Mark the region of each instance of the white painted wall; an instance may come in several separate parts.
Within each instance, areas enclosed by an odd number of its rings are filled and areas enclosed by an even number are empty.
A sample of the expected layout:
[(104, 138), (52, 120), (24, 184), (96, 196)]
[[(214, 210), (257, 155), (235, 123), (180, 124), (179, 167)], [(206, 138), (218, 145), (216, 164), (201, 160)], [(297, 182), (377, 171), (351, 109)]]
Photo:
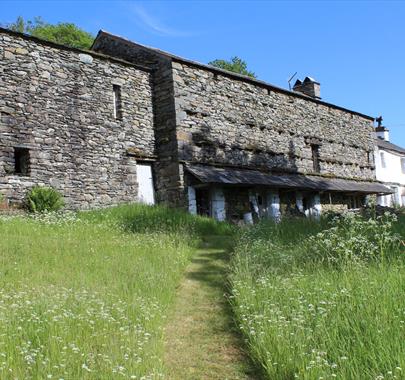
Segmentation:
[[(391, 195), (381, 196), (377, 197), (377, 203), (383, 206), (391, 206), (394, 204), (401, 206), (405, 206), (405, 173), (402, 172), (401, 162), (401, 158), (405, 158), (405, 156), (393, 151), (385, 150), (377, 147), (375, 153), (376, 179), (385, 183), (389, 187), (395, 190), (395, 194)], [(381, 153), (383, 153), (386, 166), (385, 169), (382, 164)]]
[(267, 194), (267, 205), (268, 217), (276, 221), (279, 221), (281, 217), (280, 206), (280, 202), (279, 193), (276, 191), (269, 191)]
[(218, 187), (212, 189), (211, 195), (212, 207), (212, 215), (216, 220), (221, 221), (225, 221), (226, 217), (225, 202), (225, 198), (224, 193), (222, 188)]
[(197, 214), (197, 208), (196, 195), (195, 188), (191, 186), (189, 186), (188, 189), (188, 203), (189, 207), (188, 207), (190, 214), (195, 215)]

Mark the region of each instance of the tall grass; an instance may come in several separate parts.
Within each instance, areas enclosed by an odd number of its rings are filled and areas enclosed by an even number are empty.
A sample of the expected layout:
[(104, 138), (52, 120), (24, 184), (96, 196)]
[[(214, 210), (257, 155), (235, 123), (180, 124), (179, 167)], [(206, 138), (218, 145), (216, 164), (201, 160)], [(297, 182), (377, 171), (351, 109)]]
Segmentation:
[(162, 327), (183, 270), (194, 250), (199, 238), (205, 233), (227, 233), (227, 227), (204, 218), (194, 218), (180, 212), (135, 205), (114, 208), (77, 215), (73, 214), (51, 214), (39, 215), (34, 218), (0, 218), (0, 379), (113, 379), (117, 378), (154, 379), (162, 377), (164, 373), (162, 361)]
[(362, 379), (405, 378), (405, 267), (403, 243), (405, 228), (405, 220), (393, 221), (387, 216), (377, 220), (363, 221), (358, 218), (347, 219), (329, 224), (325, 222), (318, 224), (307, 221), (287, 221), (277, 225), (265, 223), (245, 232), (239, 240), (232, 262), (231, 284), (233, 291), (233, 308), (239, 325), (247, 340), (252, 358), (262, 367), (267, 379), (330, 379)]

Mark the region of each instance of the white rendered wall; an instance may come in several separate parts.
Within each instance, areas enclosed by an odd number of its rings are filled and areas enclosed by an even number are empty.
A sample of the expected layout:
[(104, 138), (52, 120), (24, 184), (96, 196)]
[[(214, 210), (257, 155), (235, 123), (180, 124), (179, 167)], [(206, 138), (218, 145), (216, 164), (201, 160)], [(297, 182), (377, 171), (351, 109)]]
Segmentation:
[(190, 214), (196, 215), (197, 213), (197, 208), (196, 195), (194, 187), (190, 186), (188, 188), (188, 207)]
[[(376, 179), (380, 181), (385, 182), (387, 186), (392, 188), (397, 187), (397, 193), (392, 195), (382, 196), (378, 197), (377, 203), (384, 206), (391, 206), (395, 203), (401, 206), (405, 206), (405, 173), (402, 172), (401, 161), (402, 156), (398, 153), (377, 148), (375, 152)], [(381, 156), (382, 151), (384, 154), (386, 166), (385, 168), (382, 167)]]
[(276, 221), (279, 221), (281, 217), (280, 208), (280, 200), (279, 195), (277, 191), (272, 191), (267, 193), (267, 203), (268, 217)]
[(218, 187), (213, 189), (211, 194), (212, 208), (212, 215), (216, 220), (221, 221), (225, 221), (226, 217), (225, 204), (225, 198), (224, 194), (223, 189)]

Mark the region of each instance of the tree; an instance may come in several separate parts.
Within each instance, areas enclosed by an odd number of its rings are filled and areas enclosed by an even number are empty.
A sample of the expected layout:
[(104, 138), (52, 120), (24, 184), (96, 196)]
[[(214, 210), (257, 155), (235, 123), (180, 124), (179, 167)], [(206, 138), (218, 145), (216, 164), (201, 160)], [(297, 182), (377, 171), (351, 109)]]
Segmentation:
[(248, 70), (247, 67), (247, 63), (243, 60), (237, 56), (233, 56), (229, 61), (225, 60), (217, 59), (208, 63), (209, 65), (229, 71), (248, 76), (253, 78), (257, 78), (254, 72)]
[(84, 49), (89, 49), (93, 43), (94, 37), (93, 35), (81, 29), (72, 23), (64, 23), (50, 24), (46, 22), (39, 17), (35, 17), (33, 21), (29, 20), (25, 21), (20, 15), (14, 23), (6, 24), (6, 27), (11, 30), (28, 34), (43, 39), (60, 44), (72, 47)]

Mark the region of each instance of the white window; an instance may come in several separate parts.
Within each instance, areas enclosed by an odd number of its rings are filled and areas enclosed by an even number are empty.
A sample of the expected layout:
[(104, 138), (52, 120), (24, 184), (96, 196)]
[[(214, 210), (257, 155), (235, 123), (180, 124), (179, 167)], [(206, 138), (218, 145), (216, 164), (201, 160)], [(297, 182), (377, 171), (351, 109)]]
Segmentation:
[(385, 152), (384, 154), (384, 152), (380, 152), (380, 156), (381, 166), (382, 168), (386, 168)]
[(405, 157), (402, 157), (401, 160), (401, 169), (403, 174), (405, 174)]

